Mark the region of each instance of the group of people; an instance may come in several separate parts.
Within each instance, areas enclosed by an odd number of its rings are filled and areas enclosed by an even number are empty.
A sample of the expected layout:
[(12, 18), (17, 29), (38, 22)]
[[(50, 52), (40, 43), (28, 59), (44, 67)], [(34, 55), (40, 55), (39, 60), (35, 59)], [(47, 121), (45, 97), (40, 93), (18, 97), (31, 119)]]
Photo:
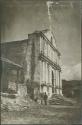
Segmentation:
[[(39, 95), (41, 103), (42, 104), (43, 104), (47, 105), (48, 95), (45, 93), (47, 92), (43, 93), (40, 93), (40, 97)], [(36, 103), (38, 99), (39, 98), (35, 98)]]
[(43, 104), (47, 105), (47, 101), (48, 97), (46, 93), (45, 91), (45, 93), (41, 93), (41, 104)]

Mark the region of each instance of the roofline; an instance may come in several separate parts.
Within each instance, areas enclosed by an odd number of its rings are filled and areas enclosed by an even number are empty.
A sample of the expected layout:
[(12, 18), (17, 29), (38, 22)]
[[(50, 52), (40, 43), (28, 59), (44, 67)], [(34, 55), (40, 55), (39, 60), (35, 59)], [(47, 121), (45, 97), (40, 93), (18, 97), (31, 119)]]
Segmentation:
[(11, 42), (7, 41), (9, 42), (0, 42), (0, 44), (9, 44), (16, 43), (17, 41), (17, 43), (21, 42), (25, 42), (27, 40), (28, 42), (28, 39), (24, 39), (22, 40), (10, 41)]
[[(29, 38), (27, 39), (19, 40), (10, 42), (1, 42), (0, 44), (4, 45), (5, 44), (9, 44), (16, 43), (17, 41), (17, 43), (21, 42), (25, 42), (27, 40), (27, 42)], [(49, 31), (49, 29), (44, 29), (46, 30), (36, 31), (30, 34), (28, 34), (28, 36), (32, 34), (36, 33), (43, 34), (41, 35), (45, 36), (46, 39), (50, 42), (50, 41), (44, 34), (42, 31)], [(59, 55), (61, 55), (61, 54), (58, 49), (54, 46), (53, 46), (55, 50), (56, 50)], [(52, 34), (54, 37), (55, 40), (55, 36)]]
[(36, 30), (32, 33), (29, 33), (28, 36), (33, 34), (40, 33), (46, 31), (50, 31), (48, 28), (47, 29), (41, 30)]
[(23, 68), (22, 66), (6, 58), (2, 57), (0, 57), (0, 60), (7, 63), (11, 64), (18, 67)]
[[(60, 56), (61, 54), (58, 49), (55, 48), (55, 46), (53, 46), (56, 51), (57, 51)], [(46, 39), (50, 42), (50, 41), (44, 34), (44, 32), (43, 34), (41, 30), (40, 32), (41, 34), (45, 36)]]
[[(45, 36), (46, 39), (51, 43), (49, 39), (44, 35), (43, 31), (51, 31), (48, 29), (44, 29), (46, 30), (36, 31), (30, 34), (28, 34), (28, 36), (34, 34), (38, 33), (36, 34), (43, 34), (41, 35)], [(60, 57), (61, 54), (58, 49), (54, 46), (52, 47), (56, 50)], [(54, 35), (53, 34), (52, 32), (52, 34), (53, 36), (55, 40), (56, 40)], [(53, 44), (52, 43), (52, 45), (53, 45)]]

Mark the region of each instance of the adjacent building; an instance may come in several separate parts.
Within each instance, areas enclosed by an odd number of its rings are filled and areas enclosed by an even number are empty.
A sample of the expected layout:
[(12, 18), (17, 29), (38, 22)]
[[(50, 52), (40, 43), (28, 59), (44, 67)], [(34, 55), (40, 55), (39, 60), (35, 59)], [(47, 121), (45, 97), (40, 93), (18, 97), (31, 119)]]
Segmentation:
[[(2, 55), (0, 59), (2, 62), (2, 66), (7, 68), (5, 69), (4, 67), (2, 71), (2, 76), (6, 78), (3, 80), (2, 78), (2, 82), (1, 84), (4, 91), (10, 89), (8, 88), (12, 82), (14, 84), (17, 86), (13, 88), (16, 88), (16, 92), (20, 93), (19, 92), (19, 89), (21, 85), (24, 89), (27, 88), (27, 93), (31, 94), (32, 97), (34, 97), (34, 95), (45, 92), (47, 93), (49, 97), (54, 93), (58, 94), (62, 94), (62, 90), (61, 73), (61, 55), (59, 51), (56, 46), (56, 42), (53, 33), (47, 29), (47, 30), (40, 31), (36, 31), (31, 34), (28, 34), (28, 39), (23, 40), (19, 41), (15, 41), (4, 43), (1, 44), (1, 49)], [(2, 85), (6, 84), (6, 87)], [(12, 80), (11, 77), (11, 73), (12, 75)], [(12, 65), (14, 66), (9, 66)], [(5, 71), (6, 69), (6, 73)], [(15, 68), (12, 68), (13, 67)]]

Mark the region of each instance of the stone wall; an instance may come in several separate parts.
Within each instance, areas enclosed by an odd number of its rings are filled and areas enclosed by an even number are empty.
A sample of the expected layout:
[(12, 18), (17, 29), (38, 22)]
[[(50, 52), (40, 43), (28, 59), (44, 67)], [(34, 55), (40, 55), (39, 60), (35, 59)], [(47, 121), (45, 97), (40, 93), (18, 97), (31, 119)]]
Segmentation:
[[(22, 73), (24, 74), (20, 74), (21, 72), (19, 73), (19, 77), (18, 75), (17, 77), (17, 70), (19, 70), (15, 67), (14, 71), (16, 71), (16, 73), (14, 72), (13, 74), (12, 70), (13, 72), (13, 69), (10, 63), (6, 62), (2, 63), (2, 72), (1, 87), (3, 92), (5, 88), (6, 91), (8, 91), (9, 86), (8, 88), (9, 83), (12, 83), (13, 82), (17, 84), (21, 84), (19, 83), (24, 84), (22, 83), (26, 84), (25, 81), (25, 75), (28, 75), (27, 64), (30, 64), (29, 59), (31, 50), (30, 52), (29, 50), (27, 51), (28, 40), (23, 40), (21, 41), (15, 41), (1, 44), (1, 57), (4, 58), (9, 59), (5, 61), (8, 61), (9, 60), (16, 63), (17, 64), (21, 65), (23, 68)], [(26, 54), (28, 53), (29, 56), (27, 57), (28, 58), (26, 61)], [(23, 81), (20, 81), (23, 77), (24, 75), (24, 77)], [(16, 82), (17, 78), (18, 77), (18, 82)], [(11, 68), (12, 69), (8, 69), (10, 66)], [(7, 73), (4, 75), (4, 74), (6, 71)], [(7, 68), (7, 72), (6, 69), (6, 67)], [(20, 70), (20, 68), (18, 69)], [(8, 80), (5, 80), (6, 79)]]
[(25, 60), (23, 59), (25, 59), (26, 51), (27, 44), (27, 40), (24, 40), (20, 41), (15, 41), (1, 44), (1, 53), (2, 57), (8, 58), (10, 60), (18, 64), (23, 65), (23, 64)]
[(31, 80), (38, 84), (40, 84), (40, 64), (39, 60), (40, 46), (40, 39), (39, 34), (35, 33), (34, 34), (30, 34), (28, 37), (30, 41), (32, 41), (31, 55)]
[(7, 68), (5, 64), (3, 63), (5, 62), (2, 62), (2, 66), (1, 79), (1, 85), (0, 83), (1, 87), (1, 91), (5, 92), (4, 91), (8, 88), (7, 80), (7, 77), (5, 77), (7, 74)]
[[(24, 70), (23, 69), (24, 73), (24, 77), (26, 74), (26, 72), (28, 76), (27, 70), (28, 72), (29, 68), (28, 67), (30, 66), (28, 66), (30, 62), (29, 63), (30, 59), (29, 61), (30, 53), (30, 50), (27, 49), (31, 47), (29, 46), (28, 48), (28, 40), (23, 40), (21, 41), (15, 41), (1, 44), (1, 56), (4, 58), (6, 58), (16, 63), (21, 65), (22, 66)], [(27, 56), (27, 54), (28, 53), (29, 56)], [(27, 57), (27, 58), (26, 60), (26, 55)]]
[[(1, 54), (3, 58), (6, 58), (16, 63), (21, 65), (23, 67), (24, 73), (24, 83), (27, 84), (33, 83), (33, 87), (37, 87), (35, 86), (38, 85), (39, 85), (40, 79), (40, 75), (38, 74), (40, 74), (39, 70), (40, 72), (39, 59), (38, 61), (39, 57), (38, 59), (39, 55), (39, 43), (40, 45), (39, 41), (40, 37), (35, 34), (31, 34), (28, 36), (28, 40), (16, 41), (5, 43), (1, 44)], [(35, 83), (36, 85), (34, 85)]]
[(23, 97), (27, 95), (27, 86), (23, 84), (18, 84), (18, 95)]

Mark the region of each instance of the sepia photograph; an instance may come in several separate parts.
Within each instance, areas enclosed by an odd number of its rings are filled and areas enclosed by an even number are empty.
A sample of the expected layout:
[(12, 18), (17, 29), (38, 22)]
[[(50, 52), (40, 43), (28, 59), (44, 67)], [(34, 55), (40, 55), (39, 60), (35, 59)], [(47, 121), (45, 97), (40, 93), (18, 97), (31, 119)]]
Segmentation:
[(81, 0), (0, 0), (0, 93), (1, 101), (0, 99), (1, 105), (1, 124), (46, 124), (63, 125), (82, 124), (82, 90), (81, 67), (81, 34), (82, 4)]

